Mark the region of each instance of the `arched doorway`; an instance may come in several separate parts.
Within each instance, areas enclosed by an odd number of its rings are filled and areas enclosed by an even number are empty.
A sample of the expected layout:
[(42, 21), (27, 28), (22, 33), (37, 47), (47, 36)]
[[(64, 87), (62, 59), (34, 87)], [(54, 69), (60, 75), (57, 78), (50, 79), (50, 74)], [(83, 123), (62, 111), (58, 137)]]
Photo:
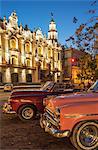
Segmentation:
[(11, 76), (12, 83), (18, 83), (19, 79), (18, 78), (18, 73), (12, 73)]
[(32, 74), (26, 74), (26, 82), (32, 82)]

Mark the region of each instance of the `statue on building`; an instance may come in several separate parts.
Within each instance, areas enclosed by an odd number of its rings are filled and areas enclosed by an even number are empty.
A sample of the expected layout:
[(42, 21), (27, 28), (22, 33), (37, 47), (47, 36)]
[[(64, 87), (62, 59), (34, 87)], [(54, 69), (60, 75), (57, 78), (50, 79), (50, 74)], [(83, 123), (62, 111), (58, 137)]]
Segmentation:
[(43, 36), (41, 28), (37, 28), (39, 29), (36, 29), (36, 39), (39, 40), (39, 39), (43, 39)]
[(9, 22), (7, 26), (7, 28), (11, 30), (15, 29), (15, 31), (18, 27), (18, 18), (15, 11), (14, 10), (11, 14), (11, 16), (9, 16)]

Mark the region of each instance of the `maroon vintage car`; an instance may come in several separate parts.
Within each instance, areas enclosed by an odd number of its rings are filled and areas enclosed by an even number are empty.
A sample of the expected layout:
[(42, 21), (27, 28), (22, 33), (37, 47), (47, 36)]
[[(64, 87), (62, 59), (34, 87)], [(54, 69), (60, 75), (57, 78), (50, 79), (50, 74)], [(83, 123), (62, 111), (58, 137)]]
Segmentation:
[(26, 121), (30, 120), (34, 118), (38, 112), (40, 112), (42, 113), (44, 109), (43, 102), (43, 98), (47, 97), (48, 96), (55, 95), (59, 95), (67, 93), (72, 93), (74, 91), (70, 85), (68, 84), (60, 83), (56, 83), (48, 81), (41, 89), (37, 90), (28, 89), (20, 90), (22, 89), (13, 90), (7, 103), (5, 103), (3, 107), (3, 111), (6, 113), (14, 113), (18, 114), (19, 118), (24, 121)]

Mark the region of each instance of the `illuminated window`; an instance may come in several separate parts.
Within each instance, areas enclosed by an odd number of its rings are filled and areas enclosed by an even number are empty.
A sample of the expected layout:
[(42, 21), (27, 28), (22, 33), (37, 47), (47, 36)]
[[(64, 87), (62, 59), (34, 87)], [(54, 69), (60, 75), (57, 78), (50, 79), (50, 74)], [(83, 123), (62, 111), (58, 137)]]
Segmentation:
[(31, 60), (27, 59), (27, 66), (30, 66), (30, 61)]
[(39, 55), (41, 55), (42, 54), (41, 47), (38, 48)]
[(30, 46), (29, 42), (26, 42), (25, 45), (25, 50), (28, 54), (30, 51)]
[(48, 57), (51, 57), (51, 51), (52, 50), (48, 49)]
[(16, 47), (16, 42), (15, 38), (12, 38), (10, 41), (10, 47), (11, 49), (15, 49)]

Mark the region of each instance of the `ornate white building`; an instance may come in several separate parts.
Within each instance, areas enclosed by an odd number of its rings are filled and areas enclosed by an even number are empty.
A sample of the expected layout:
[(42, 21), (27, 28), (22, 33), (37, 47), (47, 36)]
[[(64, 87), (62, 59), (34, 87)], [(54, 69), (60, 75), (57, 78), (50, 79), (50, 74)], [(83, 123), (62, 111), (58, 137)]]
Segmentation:
[(60, 80), (62, 72), (62, 59), (61, 61), (62, 48), (60, 44), (58, 42), (58, 35), (56, 27), (55, 21), (52, 19), (49, 25), (48, 38), (44, 35), (43, 34), (40, 28), (39, 28), (32, 32), (28, 27), (27, 25), (23, 28), (22, 24), (18, 25), (18, 18), (16, 13), (15, 11), (11, 13), (11, 16), (9, 16), (8, 21), (5, 16), (3, 19), (0, 19), (0, 83), (15, 83), (13, 84), (19, 83), (34, 82), (38, 82), (46, 80), (56, 80), (54, 81)]

